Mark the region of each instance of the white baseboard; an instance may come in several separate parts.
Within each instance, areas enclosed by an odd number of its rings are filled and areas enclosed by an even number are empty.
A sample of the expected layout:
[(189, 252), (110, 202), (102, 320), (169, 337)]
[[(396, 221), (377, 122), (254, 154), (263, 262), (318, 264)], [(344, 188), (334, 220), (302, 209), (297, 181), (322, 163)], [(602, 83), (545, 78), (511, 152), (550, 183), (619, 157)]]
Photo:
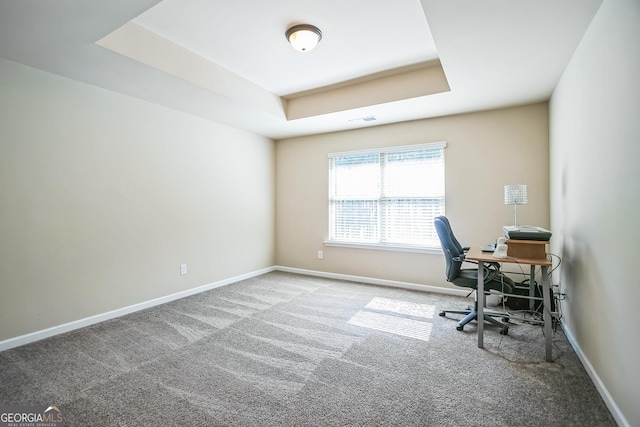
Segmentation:
[(280, 271), (306, 275), (336, 279), (400, 288), (446, 294), (465, 297), (468, 293), (464, 290), (450, 289), (433, 286), (365, 277), (278, 266), (274, 266), (248, 273), (162, 297), (107, 312), (20, 336), (0, 341), (0, 351), (6, 350), (31, 343), (37, 341), (115, 318), (192, 295), (254, 277), (274, 271)]
[(438, 293), (465, 297), (469, 294), (469, 290), (457, 289), (452, 289), (419, 284), (366, 277), (341, 274), (287, 267), (280, 266), (276, 266), (275, 270), (292, 273), (342, 280), (392, 287)]
[(583, 352), (569, 329), (563, 324), (562, 328), (570, 344), (576, 353), (599, 393), (615, 420), (619, 426), (625, 426), (630, 427), (630, 425), (622, 413), (600, 378), (596, 371)]
[(145, 309), (213, 289), (274, 271), (276, 267), (270, 267), (263, 269), (230, 278), (158, 298), (97, 315), (31, 333), (2, 341), (0, 341), (0, 351), (6, 350), (27, 344), (60, 334), (78, 329)]

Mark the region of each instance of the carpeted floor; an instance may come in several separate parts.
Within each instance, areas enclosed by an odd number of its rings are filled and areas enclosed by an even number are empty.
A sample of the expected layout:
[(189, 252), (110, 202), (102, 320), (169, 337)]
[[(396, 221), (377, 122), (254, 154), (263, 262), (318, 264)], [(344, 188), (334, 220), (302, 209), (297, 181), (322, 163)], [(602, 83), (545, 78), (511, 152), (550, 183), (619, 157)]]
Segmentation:
[(554, 335), (554, 363), (544, 363), (544, 340), (540, 326), (513, 324), (505, 337), (490, 326), (485, 327), (485, 349), (477, 349), (475, 322), (461, 332), (455, 330), (456, 320), (437, 316), (442, 308), (465, 307), (472, 299), (274, 272), (86, 328), (0, 353), (0, 405), (58, 405), (68, 426), (580, 426), (616, 426), (614, 421), (561, 330)]

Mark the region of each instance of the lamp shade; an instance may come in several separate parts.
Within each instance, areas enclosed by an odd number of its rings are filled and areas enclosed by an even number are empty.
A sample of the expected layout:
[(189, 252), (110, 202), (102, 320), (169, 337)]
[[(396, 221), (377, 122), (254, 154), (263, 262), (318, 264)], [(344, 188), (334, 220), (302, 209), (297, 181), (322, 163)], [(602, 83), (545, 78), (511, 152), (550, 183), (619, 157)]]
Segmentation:
[(316, 46), (322, 38), (322, 33), (319, 28), (308, 24), (299, 24), (301, 25), (296, 25), (288, 29), (285, 34), (287, 39), (293, 48), (301, 52), (307, 52), (315, 48)]
[(528, 203), (527, 189), (527, 185), (504, 185), (504, 204), (516, 204), (523, 205)]

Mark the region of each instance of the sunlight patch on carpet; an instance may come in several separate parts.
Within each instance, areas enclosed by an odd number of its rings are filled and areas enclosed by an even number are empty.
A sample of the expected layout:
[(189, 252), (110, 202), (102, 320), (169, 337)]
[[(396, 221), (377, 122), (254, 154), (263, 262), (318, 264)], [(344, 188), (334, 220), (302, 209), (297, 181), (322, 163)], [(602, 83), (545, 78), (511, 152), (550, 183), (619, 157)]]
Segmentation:
[(358, 326), (398, 335), (417, 339), (425, 341), (429, 341), (432, 328), (432, 324), (422, 321), (367, 311), (359, 311), (350, 319), (348, 323)]
[(401, 314), (430, 319), (434, 318), (436, 307), (432, 305), (409, 302), (379, 297), (374, 297), (365, 308), (375, 310), (387, 311)]

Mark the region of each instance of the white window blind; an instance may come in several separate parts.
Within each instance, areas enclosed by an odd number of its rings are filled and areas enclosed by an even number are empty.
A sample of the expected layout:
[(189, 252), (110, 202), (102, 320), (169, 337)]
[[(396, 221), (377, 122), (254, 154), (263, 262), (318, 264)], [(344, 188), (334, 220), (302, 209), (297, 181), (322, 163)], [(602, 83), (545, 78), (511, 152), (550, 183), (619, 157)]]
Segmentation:
[(440, 248), (433, 223), (434, 217), (444, 214), (444, 143), (436, 143), (345, 153), (329, 154), (329, 242), (387, 246), (430, 248)]

